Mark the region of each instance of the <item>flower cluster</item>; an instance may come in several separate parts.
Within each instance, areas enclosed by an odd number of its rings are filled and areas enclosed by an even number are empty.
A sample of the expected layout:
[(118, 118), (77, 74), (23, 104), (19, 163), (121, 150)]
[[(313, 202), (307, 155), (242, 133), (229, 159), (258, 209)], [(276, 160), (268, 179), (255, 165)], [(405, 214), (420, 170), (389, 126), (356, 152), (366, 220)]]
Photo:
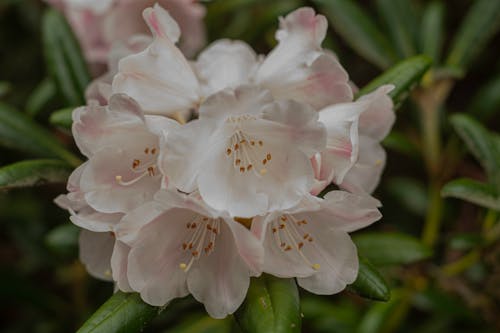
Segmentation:
[[(71, 212), (71, 221), (84, 229), (80, 236), (81, 258), (91, 275), (115, 281), (119, 290), (139, 292), (146, 303), (161, 306), (175, 298), (191, 294), (204, 305), (211, 316), (220, 318), (235, 311), (245, 298), (251, 276), (258, 276), (263, 272), (280, 277), (295, 277), (302, 288), (318, 294), (332, 294), (340, 291), (356, 279), (358, 266), (356, 249), (348, 234), (379, 219), (379, 202), (370, 195), (377, 184), (385, 161), (385, 154), (380, 144), (394, 122), (393, 105), (387, 94), (393, 87), (385, 86), (354, 101), (352, 84), (335, 55), (320, 46), (328, 30), (326, 19), (309, 8), (301, 8), (280, 19), (280, 27), (276, 34), (278, 45), (266, 56), (259, 56), (243, 41), (217, 40), (200, 54), (196, 61), (190, 63), (176, 46), (182, 30), (167, 11), (157, 4), (142, 13), (154, 37), (128, 48), (113, 73), (93, 84), (88, 95), (88, 105), (74, 110), (72, 131), (78, 148), (89, 159), (73, 172), (68, 183), (68, 194), (57, 197), (56, 202)], [(322, 196), (317, 195), (333, 187), (337, 188)]]

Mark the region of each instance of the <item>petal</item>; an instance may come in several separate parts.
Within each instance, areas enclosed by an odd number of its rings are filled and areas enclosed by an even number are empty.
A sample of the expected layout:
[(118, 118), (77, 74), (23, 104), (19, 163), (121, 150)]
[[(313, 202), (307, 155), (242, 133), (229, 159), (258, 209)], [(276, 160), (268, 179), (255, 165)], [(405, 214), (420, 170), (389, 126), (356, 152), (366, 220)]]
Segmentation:
[(111, 266), (110, 262), (115, 240), (113, 236), (110, 232), (98, 233), (86, 230), (81, 230), (79, 240), (80, 255), (79, 253), (80, 260), (85, 266), (90, 275), (103, 280), (111, 280), (112, 276), (111, 271)]
[(133, 246), (134, 242), (139, 235), (141, 230), (144, 226), (160, 217), (165, 211), (157, 202), (147, 202), (125, 215), (114, 230), (118, 239), (128, 245)]
[(206, 48), (200, 55), (196, 63), (198, 77), (203, 87), (204, 95), (208, 96), (218, 91), (228, 88), (233, 88), (240, 85), (249, 83), (249, 77), (255, 69), (257, 65), (257, 56), (250, 46), (243, 42), (224, 39), (216, 41)]
[(121, 92), (125, 93), (137, 100), (146, 113), (170, 116), (184, 115), (197, 106), (199, 99), (199, 87), (197, 79), (189, 64), (180, 51), (174, 44), (179, 36), (179, 28), (167, 12), (158, 5), (154, 7), (146, 9), (143, 15), (154, 36), (154, 41), (145, 51), (122, 59), (119, 64), (119, 72), (113, 80), (113, 93)]
[(235, 240), (232, 235), (231, 231), (225, 223), (222, 222), (220, 236), (217, 240), (214, 251), (207, 256), (201, 257), (188, 273), (187, 281), (189, 290), (197, 300), (203, 303), (209, 315), (215, 318), (223, 318), (232, 313), (240, 306), (244, 299), (249, 286), (250, 280), (249, 268), (241, 258), (238, 251), (235, 247)]
[(264, 250), (262, 246), (261, 241), (251, 232), (241, 224), (232, 220), (227, 222), (229, 228), (232, 233), (237, 250), (240, 256), (245, 262), (251, 270), (253, 276), (257, 276), (261, 274), (263, 266), (264, 258)]
[(132, 292), (133, 290), (130, 286), (128, 280), (127, 274), (128, 256), (130, 251), (130, 247), (120, 241), (116, 241), (114, 247), (113, 252), (111, 258), (111, 266), (113, 279), (116, 283), (119, 290), (126, 292)]
[(351, 101), (353, 97), (351, 88), (348, 83), (348, 75), (342, 67), (335, 56), (321, 49), (321, 43), (326, 35), (327, 25), (326, 17), (320, 15), (316, 15), (313, 9), (305, 7), (296, 10), (280, 20), (280, 29), (276, 34), (279, 44), (265, 59), (256, 74), (255, 81), (272, 91), (274, 96), (279, 99), (288, 98), (309, 104), (318, 109), (330, 104)]
[(187, 253), (181, 247), (186, 230), (186, 223), (192, 221), (197, 213), (184, 209), (174, 208), (159, 216), (142, 228), (129, 254), (128, 275), (130, 286), (141, 294), (142, 299), (151, 305), (162, 306), (174, 298), (187, 296), (188, 292), (186, 282), (186, 273), (179, 267), (180, 263), (186, 262), (190, 259)]
[(386, 157), (385, 151), (378, 141), (366, 136), (360, 136), (359, 153), (359, 158), (353, 166), (348, 172), (339, 186), (355, 193), (372, 193), (378, 185), (385, 165)]
[(390, 92), (394, 89), (394, 85), (383, 85), (373, 92), (364, 96), (359, 99), (361, 101), (370, 101), (370, 107), (360, 116), (359, 123), (359, 129), (360, 133), (380, 141), (387, 136), (395, 121), (394, 106), (392, 100), (388, 94)]

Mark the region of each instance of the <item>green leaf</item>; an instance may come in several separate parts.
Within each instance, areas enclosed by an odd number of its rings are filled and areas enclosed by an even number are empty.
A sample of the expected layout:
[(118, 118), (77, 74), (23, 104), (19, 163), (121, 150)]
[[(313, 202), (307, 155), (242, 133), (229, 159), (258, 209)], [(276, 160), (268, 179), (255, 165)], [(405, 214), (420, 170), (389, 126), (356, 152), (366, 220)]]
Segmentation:
[(298, 290), (294, 280), (290, 279), (277, 278), (269, 275), (263, 275), (258, 278), (252, 278), (250, 287), (247, 294), (245, 301), (235, 314), (236, 319), (244, 333), (285, 333), (301, 332), (301, 327), (300, 304)]
[(413, 263), (427, 258), (432, 255), (432, 251), (424, 245), (416, 238), (405, 234), (397, 233), (363, 233), (352, 238), (358, 248), (359, 253), (376, 265), (396, 265)]
[(381, 68), (386, 68), (396, 61), (397, 56), (389, 41), (382, 32), (378, 29), (377, 25), (371, 18), (355, 1), (349, 0), (313, 0), (321, 9), (328, 18), (331, 24), (338, 34), (342, 36), (345, 42), (349, 44), (352, 48), (367, 60)]
[(420, 55), (405, 60), (397, 64), (370, 82), (357, 93), (357, 97), (370, 93), (382, 85), (387, 84), (393, 84), (395, 88), (390, 94), (396, 106), (401, 104), (404, 99), (408, 96), (411, 89), (419, 83), (422, 77), (430, 67), (432, 62), (427, 56)]
[(73, 166), (77, 166), (81, 163), (79, 159), (71, 153), (66, 150), (51, 134), (28, 117), (9, 106), (5, 104), (0, 103), (0, 145), (25, 152), (35, 156), (41, 157), (60, 158), (66, 161)]
[(401, 154), (406, 155), (413, 158), (418, 159), (420, 158), (418, 146), (408, 138), (408, 136), (404, 133), (396, 130), (392, 130), (386, 137), (382, 142), (382, 145), (389, 150), (393, 150)]
[(476, 181), (471, 179), (463, 178), (454, 180), (448, 183), (442, 188), (441, 195), (445, 197), (452, 197), (460, 199), (485, 207), (500, 211), (500, 196), (497, 192), (494, 186)]
[(3, 96), (8, 94), (11, 90), (11, 88), (12, 88), (10, 83), (6, 81), (0, 81), (0, 97), (4, 97)]
[(386, 184), (387, 189), (398, 203), (404, 208), (418, 216), (424, 217), (427, 211), (428, 199), (427, 191), (424, 184), (413, 178), (405, 177), (394, 177), (389, 179)]
[(416, 54), (416, 43), (415, 32), (417, 24), (417, 18), (415, 9), (412, 6), (409, 0), (400, 0), (396, 1), (392, 0), (377, 0), (376, 2), (379, 13), (385, 22), (388, 29), (387, 30), (392, 40), (393, 44), (397, 47), (399, 55), (403, 58), (405, 58)]
[(471, 117), (464, 114), (456, 114), (451, 117), (451, 122), (457, 133), (466, 144), (469, 150), (483, 167), (487, 172), (490, 182), (499, 186), (500, 186), (500, 154), (488, 130), (480, 123)]
[(6, 166), (0, 168), (0, 189), (6, 189), (20, 187), (36, 186), (48, 183), (62, 183), (66, 182), (73, 168), (65, 162), (57, 160), (44, 159), (46, 160), (28, 160), (19, 162)]
[(71, 29), (62, 15), (56, 9), (48, 9), (45, 13), (43, 17), (42, 27), (45, 57), (49, 71), (53, 78), (61, 94), (69, 105), (75, 106), (85, 104), (84, 93), (90, 81), (90, 77), (78, 43)]
[(45, 243), (49, 249), (58, 254), (65, 256), (72, 256), (76, 257), (78, 250), (78, 237), (80, 232), (80, 228), (71, 223), (65, 223), (67, 224), (60, 225), (51, 230), (45, 237)]
[(396, 290), (392, 293), (391, 299), (387, 302), (383, 303), (377, 303), (372, 305), (365, 314), (365, 315), (360, 322), (356, 333), (369, 333), (392, 332), (396, 331), (394, 322), (402, 314), (397, 312), (404, 312), (405, 308), (404, 302), (406, 301), (403, 292), (404, 291)]
[(448, 64), (462, 67), (466, 67), (471, 63), (475, 56), (481, 52), (488, 42), (497, 32), (500, 25), (500, 1), (490, 0), (476, 0), (472, 5), (453, 40), (451, 51), (447, 59)]
[(29, 97), (26, 103), (26, 113), (32, 117), (36, 116), (42, 109), (51, 99), (55, 97), (56, 93), (56, 86), (51, 78), (46, 78), (38, 85)]
[(382, 276), (369, 261), (369, 260), (360, 255), (359, 258), (359, 268), (358, 275), (354, 283), (348, 286), (348, 290), (353, 292), (363, 297), (374, 300), (387, 302), (391, 297), (391, 293), (387, 284)]
[(168, 330), (164, 333), (230, 333), (231, 325), (230, 317), (223, 319), (215, 319), (205, 315), (203, 316), (196, 315), (194, 316), (190, 316), (186, 318), (183, 318), (182, 323), (176, 327)]
[(83, 325), (76, 333), (136, 333), (142, 331), (152, 319), (159, 314), (161, 308), (151, 306), (143, 302), (137, 293), (124, 293), (119, 291), (107, 300)]
[(435, 1), (428, 4), (425, 10), (422, 18), (420, 36), (420, 51), (434, 60), (434, 63), (438, 63), (440, 59), (443, 45), (444, 27), (444, 7), (442, 3), (443, 2)]
[(74, 109), (73, 107), (69, 107), (71, 108), (67, 108), (59, 110), (54, 111), (51, 115), (49, 119), (49, 120), (51, 124), (65, 129), (70, 130), (72, 126), (72, 113)]
[(500, 111), (500, 94), (498, 93), (500, 90), (500, 75), (499, 75), (479, 88), (478, 93), (474, 97), (471, 104), (468, 108), (471, 114), (475, 115), (478, 119), (483, 120), (487, 120), (494, 116), (498, 112)]

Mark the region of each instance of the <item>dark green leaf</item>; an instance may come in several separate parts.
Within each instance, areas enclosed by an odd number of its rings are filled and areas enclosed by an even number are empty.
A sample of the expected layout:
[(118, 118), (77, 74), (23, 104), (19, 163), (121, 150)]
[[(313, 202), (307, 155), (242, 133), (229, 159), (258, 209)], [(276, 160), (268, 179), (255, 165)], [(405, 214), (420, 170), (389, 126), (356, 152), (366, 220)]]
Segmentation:
[(0, 189), (4, 189), (20, 187), (36, 186), (47, 183), (62, 183), (66, 182), (71, 172), (72, 168), (65, 162), (57, 160), (27, 160), (19, 162), (0, 168)]
[(222, 320), (214, 319), (206, 315), (202, 316), (196, 315), (185, 318), (183, 318), (183, 322), (175, 328), (167, 330), (165, 333), (230, 333), (230, 326), (231, 324), (230, 317)]
[(486, 120), (494, 116), (496, 112), (500, 112), (500, 76), (498, 76), (492, 80), (481, 86), (477, 94), (475, 95), (469, 108), (470, 112), (471, 113), (481, 120)]
[(119, 291), (107, 300), (83, 325), (76, 333), (136, 333), (141, 331), (148, 325), (151, 320), (159, 314), (160, 308), (149, 305), (143, 302), (137, 293), (124, 293)]
[(447, 60), (447, 64), (463, 67), (467, 67), (476, 55), (480, 53), (487, 43), (497, 32), (500, 25), (500, 1), (492, 0), (476, 0), (473, 4), (461, 25), (453, 41), (450, 53)]
[(354, 332), (359, 322), (361, 311), (352, 300), (346, 297), (338, 298), (333, 302), (327, 297), (305, 293), (301, 296), (301, 306), (303, 317), (304, 326), (312, 328), (311, 332), (320, 333), (345, 332)]
[(435, 1), (428, 4), (424, 12), (422, 19), (420, 35), (420, 51), (434, 60), (434, 63), (438, 63), (441, 56), (443, 42), (444, 12), (444, 7), (442, 3), (438, 1)]
[(37, 115), (42, 109), (51, 99), (55, 97), (56, 93), (56, 87), (52, 79), (46, 78), (37, 86), (28, 99), (26, 103), (26, 113), (33, 117)]
[(405, 234), (397, 233), (365, 233), (355, 236), (353, 239), (358, 248), (359, 253), (364, 256), (376, 265), (391, 265), (408, 264), (428, 258), (432, 253), (430, 249), (425, 246), (416, 238)]
[(318, 4), (328, 18), (330, 23), (339, 35), (340, 34), (347, 43), (362, 56), (369, 61), (381, 68), (386, 68), (396, 61), (397, 57), (390, 43), (382, 32), (378, 29), (377, 25), (371, 18), (355, 1), (349, 0), (313, 0), (314, 3)]
[(74, 109), (74, 108), (70, 107), (72, 108), (67, 108), (55, 111), (52, 113), (49, 119), (50, 123), (56, 126), (66, 129), (70, 130), (72, 125), (72, 113)]
[(422, 77), (430, 67), (432, 62), (427, 56), (420, 55), (405, 60), (397, 64), (373, 80), (358, 92), (357, 96), (361, 96), (371, 92), (384, 84), (392, 84), (396, 87), (390, 94), (395, 104), (400, 105), (403, 100), (407, 97), (411, 89), (419, 83)]
[(491, 185), (483, 183), (470, 179), (463, 178), (454, 180), (446, 184), (442, 189), (441, 194), (445, 197), (452, 197), (464, 200), (478, 205), (496, 210), (500, 210), (500, 197), (495, 188)]
[(263, 275), (258, 278), (252, 278), (251, 284), (245, 301), (235, 314), (235, 316), (241, 328), (244, 333), (292, 333), (301, 331), (300, 303), (299, 299), (298, 290), (294, 280), (278, 278), (268, 275)]
[(391, 293), (389, 287), (382, 276), (369, 261), (369, 260), (360, 255), (359, 258), (359, 269), (357, 278), (354, 283), (348, 286), (348, 290), (349, 290), (363, 297), (374, 300), (387, 302), (391, 297)]
[(53, 78), (61, 94), (69, 105), (75, 106), (85, 104), (84, 93), (87, 86), (90, 81), (90, 77), (78, 43), (75, 38), (69, 26), (62, 15), (54, 9), (49, 9), (44, 14), (42, 27), (43, 31), (44, 51), (49, 71)]
[(426, 216), (428, 201), (427, 192), (424, 184), (413, 178), (401, 177), (394, 177), (389, 179), (386, 186), (388, 190), (394, 198), (400, 204), (409, 211), (419, 216)]
[(58, 226), (53, 229), (46, 235), (45, 240), (45, 244), (54, 252), (61, 255), (68, 256), (72, 255), (72, 256), (76, 257), (78, 250), (78, 238), (80, 230), (78, 227), (71, 223), (67, 223), (62, 225)]
[(9, 82), (4, 81), (0, 81), (0, 97), (2, 97), (10, 92), (11, 88), (11, 86)]
[(407, 156), (415, 158), (419, 158), (419, 149), (408, 137), (408, 136), (403, 133), (396, 130), (392, 130), (386, 137), (382, 142), (382, 145), (390, 150), (393, 150), (401, 154), (407, 155)]
[(469, 250), (473, 248), (482, 244), (483, 242), (483, 237), (478, 233), (463, 233), (454, 235), (448, 242), (450, 248), (457, 250)]
[(456, 114), (451, 117), (451, 122), (457, 133), (466, 144), (469, 150), (476, 158), (486, 171), (491, 183), (500, 185), (500, 157), (499, 152), (488, 130), (480, 123), (471, 117), (464, 114)]
[(387, 25), (387, 30), (393, 43), (397, 47), (399, 55), (403, 58), (405, 58), (416, 54), (416, 38), (415, 34), (416, 30), (417, 20), (416, 10), (412, 6), (409, 0), (400, 0), (396, 1), (392, 0), (377, 0), (376, 2), (379, 13)]
[(369, 333), (390, 332), (395, 331), (387, 329), (393, 325), (390, 321), (395, 319), (397, 313), (403, 302), (403, 298), (400, 291), (396, 290), (392, 295), (391, 299), (388, 302), (375, 304), (370, 307), (360, 322), (356, 333)]
[(72, 165), (77, 166), (81, 163), (78, 158), (64, 148), (51, 134), (34, 122), (30, 118), (7, 105), (0, 103), (0, 145), (10, 148), (20, 150), (35, 156), (42, 157), (55, 157), (63, 159)]

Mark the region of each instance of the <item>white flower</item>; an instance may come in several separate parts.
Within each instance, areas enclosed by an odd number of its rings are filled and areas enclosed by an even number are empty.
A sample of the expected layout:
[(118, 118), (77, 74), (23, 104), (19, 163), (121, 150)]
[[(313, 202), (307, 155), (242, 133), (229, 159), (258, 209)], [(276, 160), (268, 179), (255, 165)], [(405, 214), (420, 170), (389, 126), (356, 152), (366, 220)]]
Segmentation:
[(195, 195), (188, 196), (177, 192), (160, 191), (156, 194), (154, 202), (150, 202), (127, 214), (116, 229), (117, 237), (129, 245), (131, 249), (128, 258), (128, 277), (131, 288), (140, 293), (143, 300), (152, 305), (161, 306), (178, 297), (183, 297), (190, 293), (199, 301), (203, 303), (208, 313), (215, 318), (222, 318), (235, 311), (244, 300), (250, 281), (250, 276), (259, 276), (262, 270), (263, 252), (261, 243), (249, 230), (226, 214), (222, 214), (211, 208)]
[(73, 114), (73, 135), (80, 151), (90, 159), (80, 167), (79, 188), (87, 204), (97, 211), (104, 213), (125, 213), (151, 199), (156, 191), (160, 189), (162, 176), (157, 167), (157, 159), (160, 152), (159, 143), (159, 133), (178, 126), (175, 121), (163, 117), (151, 116), (144, 116), (138, 105), (131, 99), (124, 95), (114, 95), (110, 101), (110, 105), (106, 107), (92, 105), (76, 109)]
[(219, 210), (228, 212), (233, 216), (250, 217), (274, 210), (288, 208), (296, 204), (304, 194), (308, 193), (313, 183), (313, 172), (310, 162), (311, 155), (325, 147), (325, 131), (323, 126), (318, 120), (318, 113), (306, 105), (293, 101), (274, 101), (270, 92), (256, 87), (244, 86), (237, 89), (219, 92), (207, 99), (201, 107), (200, 118), (169, 132), (166, 138), (165, 153), (160, 162), (161, 168), (175, 186), (182, 191), (188, 193), (198, 190), (207, 204)]
[(339, 292), (356, 279), (358, 270), (358, 261), (356, 248), (349, 236), (349, 232), (365, 227), (382, 217), (377, 208), (381, 204), (370, 196), (359, 196), (343, 191), (331, 191), (322, 199), (312, 197), (306, 198), (297, 206), (287, 210), (255, 218), (252, 223), (252, 231), (263, 241), (265, 252), (264, 271), (279, 277), (296, 277), (299, 285), (308, 291), (318, 294), (331, 294)]
[(281, 19), (281, 26), (276, 35), (279, 42), (278, 46), (266, 57), (260, 61), (252, 49), (243, 42), (223, 40), (216, 42), (199, 55), (198, 61), (191, 66), (175, 45), (180, 35), (178, 26), (166, 11), (157, 5), (144, 11), (144, 17), (154, 36), (154, 41), (144, 52), (124, 58), (119, 64), (119, 72), (113, 83), (113, 91), (127, 94), (136, 99), (147, 113), (186, 117), (191, 111), (197, 111), (202, 101), (210, 95), (226, 88), (233, 88), (245, 84), (253, 84), (270, 90), (276, 99), (291, 99), (308, 104), (317, 109), (334, 103), (352, 101), (352, 91), (348, 83), (348, 76), (334, 55), (321, 49), (321, 43), (325, 36), (327, 27), (326, 19), (309, 8), (301, 8)]

